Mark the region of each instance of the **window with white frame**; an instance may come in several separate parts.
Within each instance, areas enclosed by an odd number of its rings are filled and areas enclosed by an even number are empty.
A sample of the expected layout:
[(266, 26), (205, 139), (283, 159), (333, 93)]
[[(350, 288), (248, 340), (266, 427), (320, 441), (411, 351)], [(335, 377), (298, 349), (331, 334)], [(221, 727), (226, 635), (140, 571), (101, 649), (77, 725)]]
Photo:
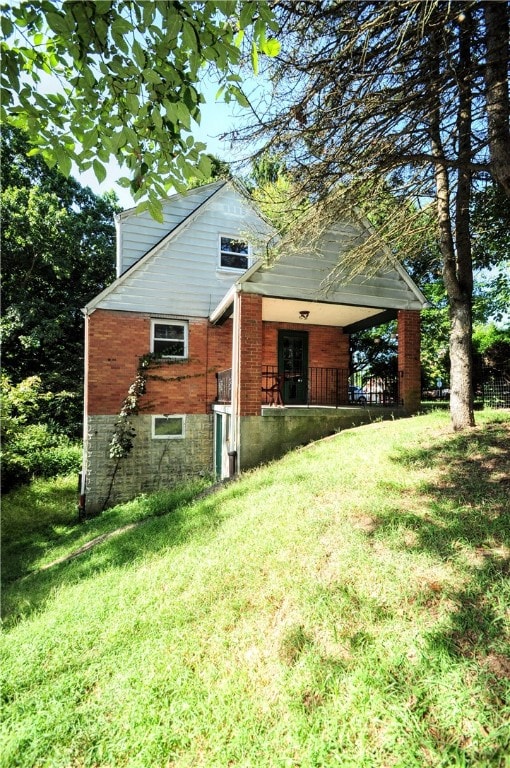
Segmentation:
[(164, 358), (178, 358), (183, 359), (188, 357), (188, 327), (187, 323), (173, 320), (169, 321), (157, 320), (153, 320), (151, 328), (151, 352), (152, 352)]
[(221, 235), (220, 238), (220, 268), (225, 269), (245, 270), (249, 267), (250, 259), (250, 247), (247, 241), (234, 237)]
[(153, 439), (182, 439), (185, 435), (185, 417), (182, 415), (161, 415), (161, 416), (152, 416), (152, 435)]

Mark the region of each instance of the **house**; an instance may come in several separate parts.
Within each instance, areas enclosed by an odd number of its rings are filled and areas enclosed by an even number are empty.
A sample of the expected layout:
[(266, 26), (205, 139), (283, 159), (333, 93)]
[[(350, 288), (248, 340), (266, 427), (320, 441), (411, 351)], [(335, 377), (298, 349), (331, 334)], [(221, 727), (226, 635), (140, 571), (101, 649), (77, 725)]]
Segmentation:
[[(282, 256), (270, 266), (263, 253), (274, 233), (243, 190), (233, 182), (219, 181), (169, 198), (165, 203), (162, 224), (134, 208), (117, 215), (117, 278), (85, 307), (86, 339), (83, 494), (89, 513), (142, 493), (170, 486), (194, 476), (215, 474), (219, 480), (278, 456), (297, 445), (373, 418), (370, 409), (349, 400), (349, 334), (398, 317), (398, 381), (393, 383), (392, 412), (411, 413), (418, 407), (420, 390), (420, 311), (427, 301), (402, 267), (388, 256), (388, 266), (371, 277), (355, 276), (342, 285), (330, 285), (328, 277), (348, 244), (368, 226), (362, 220), (337, 222), (312, 251), (308, 247)], [(123, 459), (110, 458), (110, 445), (123, 403), (140, 367), (144, 361), (145, 391), (131, 420), (136, 434), (131, 452)]]

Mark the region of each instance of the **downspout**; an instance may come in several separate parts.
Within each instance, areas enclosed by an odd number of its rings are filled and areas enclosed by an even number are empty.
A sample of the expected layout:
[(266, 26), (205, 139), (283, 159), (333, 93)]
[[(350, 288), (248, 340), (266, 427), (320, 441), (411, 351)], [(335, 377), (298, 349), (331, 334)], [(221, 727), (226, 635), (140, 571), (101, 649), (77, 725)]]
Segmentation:
[(239, 454), (240, 440), (240, 419), (239, 415), (240, 393), (239, 387), (240, 383), (240, 292), (240, 286), (236, 284), (234, 296), (234, 302), (232, 340), (232, 385), (231, 406), (232, 410), (231, 433), (231, 445), (229, 453), (229, 474), (232, 475), (236, 474)]
[(79, 474), (79, 484), (78, 491), (79, 495), (78, 506), (78, 517), (80, 521), (86, 517), (86, 483), (88, 464), (88, 362), (89, 340), (89, 313), (87, 307), (81, 310), (85, 317), (84, 340), (84, 396), (83, 419), (83, 437), (82, 460), (82, 470)]
[(114, 220), (116, 232), (116, 277), (119, 278), (122, 273), (122, 235), (121, 218), (121, 214), (114, 214)]

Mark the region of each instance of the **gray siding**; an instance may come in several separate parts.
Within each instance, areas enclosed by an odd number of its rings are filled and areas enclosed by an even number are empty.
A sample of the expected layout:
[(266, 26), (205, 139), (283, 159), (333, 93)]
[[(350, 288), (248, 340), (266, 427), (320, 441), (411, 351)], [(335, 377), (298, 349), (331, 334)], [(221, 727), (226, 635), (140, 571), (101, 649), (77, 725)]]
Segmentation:
[(170, 232), (220, 188), (225, 182), (217, 182), (193, 190), (183, 195), (175, 195), (169, 198), (163, 205), (163, 222), (158, 222), (146, 211), (138, 214), (134, 208), (122, 213), (118, 216), (119, 231), (119, 238), (117, 256), (117, 276), (121, 275)]
[[(95, 304), (96, 308), (130, 311), (141, 311), (190, 317), (205, 317), (218, 304), (230, 287), (243, 272), (219, 269), (219, 235), (243, 237), (251, 242), (255, 256), (257, 243), (268, 237), (269, 229), (252, 208), (232, 186), (225, 185), (203, 206), (198, 215), (166, 241), (159, 237), (157, 241), (160, 245), (120, 280), (118, 284)], [(125, 244), (127, 223), (131, 237), (135, 229), (133, 215), (122, 226), (122, 239)], [(138, 232), (140, 243), (146, 222), (145, 214), (140, 217), (142, 226)], [(134, 254), (132, 246), (129, 253)]]
[(264, 296), (306, 300), (322, 300), (332, 303), (396, 309), (422, 309), (427, 302), (402, 269), (389, 263), (386, 267), (369, 276), (361, 274), (342, 279), (332, 280), (331, 276), (341, 263), (341, 257), (355, 241), (359, 242), (365, 234), (362, 225), (356, 227), (352, 222), (335, 226), (323, 238), (320, 245), (314, 252), (306, 251), (282, 255), (272, 267), (263, 267), (253, 274), (244, 285), (243, 290), (260, 294)]

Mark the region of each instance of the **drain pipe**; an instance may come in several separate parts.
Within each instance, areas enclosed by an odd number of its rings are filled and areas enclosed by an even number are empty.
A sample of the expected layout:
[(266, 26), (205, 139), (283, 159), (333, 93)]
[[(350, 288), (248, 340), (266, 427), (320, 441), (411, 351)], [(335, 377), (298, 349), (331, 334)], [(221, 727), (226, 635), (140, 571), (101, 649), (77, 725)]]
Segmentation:
[(81, 521), (85, 519), (86, 515), (86, 506), (85, 483), (85, 473), (81, 471), (78, 475), (78, 492), (79, 496), (78, 501), (78, 506), (77, 510), (78, 514), (78, 520)]
[(233, 323), (232, 336), (232, 384), (231, 407), (232, 411), (231, 418), (231, 449), (228, 453), (229, 461), (229, 478), (234, 477), (237, 472), (237, 461), (239, 446), (239, 407), (240, 351), (240, 286), (237, 284), (235, 288), (234, 299)]
[(86, 480), (88, 468), (87, 444), (88, 424), (88, 363), (89, 333), (89, 313), (87, 307), (81, 309), (85, 319), (84, 337), (84, 393), (83, 416), (82, 439), (82, 470), (78, 476), (78, 518), (80, 521), (86, 518)]

